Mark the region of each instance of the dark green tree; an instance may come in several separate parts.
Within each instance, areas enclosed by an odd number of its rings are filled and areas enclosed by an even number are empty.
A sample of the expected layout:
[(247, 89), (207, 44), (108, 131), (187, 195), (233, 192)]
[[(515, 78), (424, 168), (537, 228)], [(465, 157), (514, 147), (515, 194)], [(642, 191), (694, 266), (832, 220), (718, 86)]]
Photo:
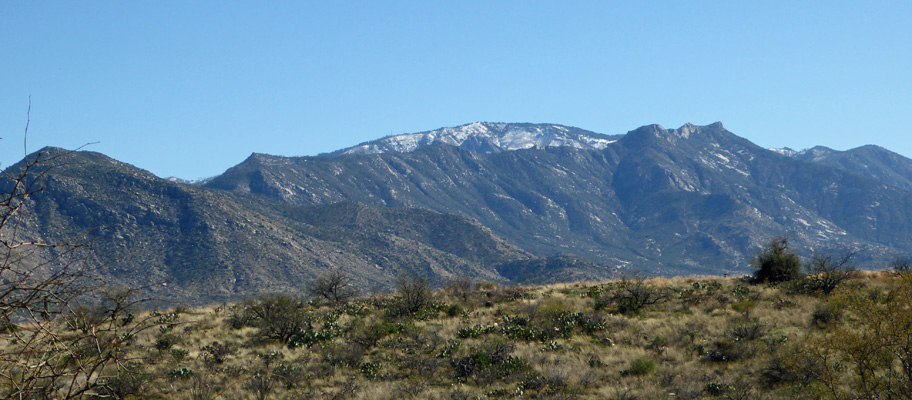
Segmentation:
[(787, 239), (783, 237), (778, 237), (771, 240), (751, 262), (756, 268), (754, 274), (754, 280), (758, 282), (769, 282), (773, 283), (790, 281), (801, 277), (801, 262), (799, 258), (789, 247)]

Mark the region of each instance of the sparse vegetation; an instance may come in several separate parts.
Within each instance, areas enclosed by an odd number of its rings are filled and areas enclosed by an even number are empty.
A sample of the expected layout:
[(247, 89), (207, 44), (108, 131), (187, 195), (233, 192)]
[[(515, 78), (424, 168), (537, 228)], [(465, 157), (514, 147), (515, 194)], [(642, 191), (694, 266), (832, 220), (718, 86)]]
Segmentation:
[[(462, 398), (649, 398), (724, 399), (796, 399), (899, 398), (912, 387), (906, 364), (912, 353), (907, 334), (912, 327), (912, 279), (905, 275), (857, 272), (825, 295), (797, 291), (790, 285), (771, 285), (740, 278), (631, 279), (593, 284), (579, 283), (537, 287), (508, 287), (460, 282), (435, 292), (422, 281), (406, 277), (397, 293), (350, 299), (349, 303), (310, 302), (288, 295), (259, 296), (233, 306), (234, 313), (219, 308), (135, 313), (127, 328), (140, 321), (154, 321), (160, 328), (135, 332), (129, 353), (142, 363), (130, 363), (101, 380), (82, 397), (145, 398), (422, 398), (439, 399)], [(83, 313), (80, 321), (60, 328), (71, 332), (93, 323), (92, 313)], [(446, 312), (457, 304), (461, 312)], [(618, 305), (638, 304), (630, 309)]]

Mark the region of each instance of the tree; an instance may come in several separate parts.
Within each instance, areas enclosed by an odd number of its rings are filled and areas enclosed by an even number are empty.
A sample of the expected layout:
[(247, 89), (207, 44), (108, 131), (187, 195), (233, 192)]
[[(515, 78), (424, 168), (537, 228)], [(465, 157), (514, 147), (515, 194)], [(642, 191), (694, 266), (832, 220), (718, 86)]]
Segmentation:
[(893, 258), (889, 264), (889, 269), (892, 269), (896, 274), (901, 275), (909, 275), (912, 271), (912, 257), (904, 255), (898, 255)]
[(397, 314), (404, 315), (411, 315), (430, 305), (432, 296), (429, 284), (426, 278), (411, 274), (404, 273), (398, 276), (396, 283), (396, 291), (397, 295), (396, 302)]
[(611, 298), (616, 304), (617, 312), (624, 314), (637, 314), (647, 307), (665, 302), (670, 299), (669, 293), (648, 283), (643, 275), (637, 274), (631, 280), (624, 276), (619, 284), (619, 288)]
[(835, 289), (856, 275), (857, 271), (851, 260), (855, 257), (854, 251), (840, 255), (824, 254), (815, 256), (806, 267), (808, 278), (811, 284), (811, 288), (821, 292), (825, 295), (829, 295)]
[[(159, 325), (158, 316), (151, 314), (143, 318), (136, 318), (134, 312), (138, 302), (130, 290), (100, 290), (103, 285), (92, 277), (92, 269), (87, 261), (90, 248), (88, 243), (48, 243), (24, 236), (31, 199), (42, 192), (44, 179), (49, 172), (63, 165), (70, 151), (26, 155), (23, 161), (4, 170), (0, 176), (0, 331), (0, 398), (75, 398), (87, 395), (108, 396), (116, 382), (139, 382), (130, 366), (135, 357), (133, 340), (138, 333)], [(94, 298), (90, 305), (81, 305), (80, 299)], [(29, 121), (28, 114), (25, 132), (27, 138)]]
[(771, 240), (751, 262), (756, 268), (754, 275), (754, 280), (758, 282), (768, 282), (773, 283), (789, 281), (801, 277), (801, 263), (799, 258), (789, 247), (787, 239), (783, 237), (779, 237)]
[(306, 302), (301, 299), (285, 294), (262, 294), (244, 302), (245, 312), (250, 313), (253, 317), (251, 321), (253, 325), (259, 328), (261, 338), (266, 339), (273, 339), (287, 344), (292, 337), (300, 332), (311, 329), (314, 318)]
[(353, 285), (351, 278), (346, 274), (340, 271), (333, 271), (319, 277), (308, 285), (308, 292), (313, 296), (320, 297), (335, 304), (345, 303), (358, 294), (357, 290)]

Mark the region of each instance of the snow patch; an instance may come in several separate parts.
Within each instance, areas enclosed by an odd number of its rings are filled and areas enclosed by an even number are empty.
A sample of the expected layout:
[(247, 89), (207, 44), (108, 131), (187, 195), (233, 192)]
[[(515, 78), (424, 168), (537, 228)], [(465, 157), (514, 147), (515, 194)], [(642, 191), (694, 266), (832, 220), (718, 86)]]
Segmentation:
[(556, 125), (524, 125), (492, 124), (477, 122), (463, 126), (444, 128), (428, 132), (396, 135), (356, 146), (342, 151), (341, 154), (375, 154), (391, 152), (410, 152), (424, 146), (439, 143), (461, 147), (467, 147), (479, 152), (493, 152), (526, 149), (540, 146), (559, 147), (568, 147), (600, 150), (617, 141), (580, 133), (574, 133), (567, 127)]

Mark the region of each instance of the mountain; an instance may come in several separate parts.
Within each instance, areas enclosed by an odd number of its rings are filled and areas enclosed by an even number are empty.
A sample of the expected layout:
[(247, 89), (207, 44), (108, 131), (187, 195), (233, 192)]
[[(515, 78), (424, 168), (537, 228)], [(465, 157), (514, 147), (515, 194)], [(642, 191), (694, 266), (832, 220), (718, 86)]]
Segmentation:
[(794, 151), (788, 152), (786, 154), (797, 159), (835, 167), (908, 190), (912, 191), (912, 160), (896, 153), (875, 145), (868, 145), (845, 151), (839, 151), (820, 146), (798, 152)]
[[(457, 275), (506, 282), (493, 267), (499, 263), (530, 258), (526, 252), (493, 235), (489, 230), (466, 218), (424, 210), (381, 208), (351, 202), (310, 207), (290, 205), (263, 197), (217, 191), (176, 183), (97, 153), (73, 152), (59, 158), (62, 162), (41, 170), (31, 170), (32, 176), (44, 175), (44, 190), (31, 197), (20, 228), (20, 236), (50, 243), (72, 242), (75, 237), (90, 241), (92, 250), (87, 256), (99, 277), (110, 284), (143, 288), (149, 295), (197, 304), (235, 300), (263, 291), (299, 292), (313, 278), (332, 269), (344, 270), (364, 290), (389, 290), (400, 271), (423, 275), (436, 283)], [(51, 160), (66, 153), (61, 149), (47, 148), (29, 156)], [(10, 191), (9, 180), (2, 180), (2, 190)], [(11, 174), (23, 166), (21, 162), (6, 171)]]
[[(769, 151), (726, 130), (721, 123), (670, 129), (651, 124), (614, 137), (556, 125), (480, 123), (385, 139), (330, 154), (311, 157), (280, 157), (256, 153), (223, 174), (191, 185), (169, 180), (97, 153), (43, 149), (29, 158), (62, 156), (63, 163), (40, 171), (45, 189), (31, 198), (18, 231), (22, 237), (56, 244), (82, 237), (93, 245), (88, 259), (107, 283), (143, 288), (150, 295), (198, 304), (228, 301), (265, 291), (298, 291), (316, 276), (336, 269), (347, 272), (363, 290), (387, 290), (402, 271), (427, 276), (434, 284), (458, 276), (508, 283), (541, 283), (574, 280), (596, 280), (641, 272), (650, 275), (747, 273), (750, 259), (772, 236), (785, 235), (803, 257), (832, 248), (858, 251), (861, 266), (877, 267), (894, 255), (912, 253), (912, 189), (908, 188), (910, 160), (876, 147), (840, 152), (819, 148), (812, 152)], [(10, 181), (0, 178), (0, 190), (10, 191)], [(14, 176), (21, 163), (6, 170)]]
[[(912, 250), (910, 191), (839, 168), (792, 158), (761, 148), (715, 124), (704, 126), (686, 125), (674, 130), (651, 124), (632, 131), (601, 148), (533, 147), (512, 151), (478, 152), (461, 147), (433, 142), (369, 154), (336, 154), (332, 157), (280, 157), (256, 154), (203, 185), (207, 188), (261, 196), (295, 206), (354, 201), (384, 207), (422, 208), (469, 217), (538, 257), (572, 254), (621, 270), (637, 269), (656, 274), (746, 272), (749, 260), (772, 235), (787, 235), (806, 256), (825, 247), (851, 248), (871, 257), (865, 262), (879, 262), (892, 254)], [(507, 125), (497, 129), (507, 132), (526, 128)]]
[(475, 122), (471, 124), (412, 134), (402, 134), (364, 143), (328, 154), (330, 156), (361, 154), (401, 153), (414, 151), (419, 148), (435, 144), (451, 145), (477, 153), (490, 153), (539, 147), (570, 147), (584, 149), (602, 149), (617, 140), (621, 136), (609, 136), (577, 128), (551, 124), (516, 124)]

